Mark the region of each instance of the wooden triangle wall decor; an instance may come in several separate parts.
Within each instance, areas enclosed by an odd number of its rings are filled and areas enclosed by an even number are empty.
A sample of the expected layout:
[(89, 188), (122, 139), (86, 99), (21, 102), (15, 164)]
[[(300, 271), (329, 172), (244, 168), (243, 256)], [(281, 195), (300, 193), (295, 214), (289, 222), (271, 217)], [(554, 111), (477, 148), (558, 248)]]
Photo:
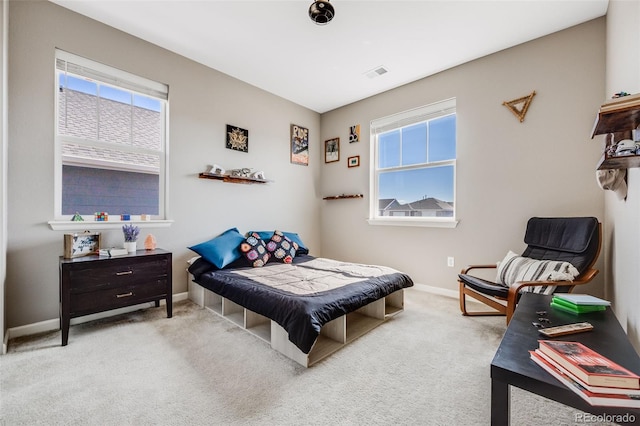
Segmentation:
[(536, 93), (535, 89), (531, 94), (511, 101), (506, 101), (502, 103), (518, 118), (520, 122), (523, 122), (528, 109), (532, 100)]

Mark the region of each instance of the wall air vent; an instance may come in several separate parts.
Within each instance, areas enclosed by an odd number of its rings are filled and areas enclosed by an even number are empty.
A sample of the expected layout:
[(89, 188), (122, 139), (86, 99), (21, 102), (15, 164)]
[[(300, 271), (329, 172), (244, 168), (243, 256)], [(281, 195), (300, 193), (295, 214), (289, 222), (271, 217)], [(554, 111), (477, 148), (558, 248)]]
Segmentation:
[(375, 78), (388, 72), (388, 71), (384, 66), (380, 66), (366, 72), (365, 74), (369, 79)]

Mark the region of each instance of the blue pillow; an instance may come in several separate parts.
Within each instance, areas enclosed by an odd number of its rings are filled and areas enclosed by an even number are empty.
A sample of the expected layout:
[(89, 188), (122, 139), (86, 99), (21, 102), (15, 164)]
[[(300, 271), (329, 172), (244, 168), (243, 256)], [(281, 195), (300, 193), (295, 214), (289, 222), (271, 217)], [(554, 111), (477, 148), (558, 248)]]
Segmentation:
[(242, 256), (238, 246), (246, 239), (239, 232), (237, 228), (231, 228), (218, 236), (210, 240), (188, 248), (201, 256), (206, 260), (221, 269), (238, 259)]
[[(296, 254), (300, 255), (309, 253), (308, 249), (301, 239), (297, 233), (289, 232), (281, 232), (283, 234), (298, 245), (298, 249)], [(252, 231), (248, 234), (254, 233), (254, 232), (258, 234), (263, 241), (268, 242), (271, 238), (275, 231)]]

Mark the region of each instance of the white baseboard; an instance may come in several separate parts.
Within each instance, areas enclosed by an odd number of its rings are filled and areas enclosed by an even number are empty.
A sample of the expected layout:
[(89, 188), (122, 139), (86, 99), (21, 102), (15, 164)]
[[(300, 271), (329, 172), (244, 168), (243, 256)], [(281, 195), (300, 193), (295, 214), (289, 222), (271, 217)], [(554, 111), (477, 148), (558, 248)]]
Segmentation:
[[(459, 291), (436, 287), (424, 284), (420, 284), (414, 283), (413, 288), (417, 290), (429, 293), (443, 296), (459, 300)], [(475, 303), (482, 306), (482, 303), (475, 299), (470, 297), (467, 298), (467, 303)]]
[(448, 297), (458, 299), (459, 295), (458, 291), (447, 289), (439, 287), (430, 286), (430, 285), (414, 283), (413, 288), (417, 290), (426, 292), (439, 295)]
[[(60, 319), (56, 318), (22, 326), (10, 328), (6, 332), (3, 347), (3, 353), (6, 353), (9, 339), (56, 330), (60, 330)], [(71, 319), (71, 325), (77, 324), (135, 311), (141, 309), (155, 306), (155, 302), (149, 302), (141, 304), (107, 311)], [(188, 292), (173, 294), (172, 303), (188, 299)], [(161, 305), (166, 304), (162, 300)]]

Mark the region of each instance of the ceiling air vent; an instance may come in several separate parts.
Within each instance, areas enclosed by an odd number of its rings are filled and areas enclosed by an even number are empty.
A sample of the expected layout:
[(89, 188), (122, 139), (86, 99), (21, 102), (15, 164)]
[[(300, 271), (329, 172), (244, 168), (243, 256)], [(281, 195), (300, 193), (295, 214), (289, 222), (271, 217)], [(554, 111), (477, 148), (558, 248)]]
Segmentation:
[(379, 66), (365, 73), (366, 76), (371, 79), (387, 73), (389, 71), (383, 66)]

